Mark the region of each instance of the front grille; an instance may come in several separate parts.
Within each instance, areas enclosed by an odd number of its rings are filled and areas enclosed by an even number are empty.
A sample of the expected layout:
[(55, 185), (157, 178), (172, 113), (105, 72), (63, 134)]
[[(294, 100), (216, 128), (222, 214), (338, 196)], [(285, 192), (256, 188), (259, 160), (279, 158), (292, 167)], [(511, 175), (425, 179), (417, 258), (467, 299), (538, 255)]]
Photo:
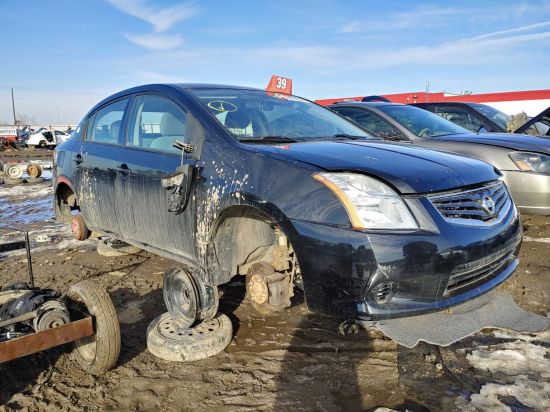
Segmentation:
[(514, 245), (505, 249), (480, 259), (459, 265), (454, 269), (449, 279), (444, 295), (448, 296), (478, 285), (481, 281), (488, 280), (494, 277), (515, 258), (515, 251), (518, 245)]
[(428, 197), (431, 202), (445, 219), (453, 223), (468, 224), (490, 224), (500, 220), (508, 211), (512, 204), (512, 202), (504, 183), (499, 181), (490, 183), (474, 189), (460, 191), (450, 192), (442, 194), (432, 195)]

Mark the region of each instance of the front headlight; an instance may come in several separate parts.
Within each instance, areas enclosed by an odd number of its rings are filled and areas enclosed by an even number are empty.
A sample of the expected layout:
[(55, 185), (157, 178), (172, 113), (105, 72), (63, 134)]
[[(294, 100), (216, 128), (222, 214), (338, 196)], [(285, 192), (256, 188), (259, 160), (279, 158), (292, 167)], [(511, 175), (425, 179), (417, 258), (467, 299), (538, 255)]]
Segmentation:
[(328, 173), (317, 173), (313, 177), (332, 191), (341, 201), (349, 216), (354, 229), (417, 229), (418, 225), (400, 196), (387, 185), (373, 178), (361, 174), (340, 172)]
[(550, 173), (550, 156), (542, 154), (527, 152), (514, 152), (509, 155), (512, 160), (520, 170), (525, 171), (530, 171), (542, 173)]

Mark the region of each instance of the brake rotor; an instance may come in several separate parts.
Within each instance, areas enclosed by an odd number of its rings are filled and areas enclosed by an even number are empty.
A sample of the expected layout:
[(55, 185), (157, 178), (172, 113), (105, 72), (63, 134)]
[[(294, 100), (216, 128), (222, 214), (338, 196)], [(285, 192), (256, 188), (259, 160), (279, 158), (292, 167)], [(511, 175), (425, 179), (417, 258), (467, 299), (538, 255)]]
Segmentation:
[(264, 304), (268, 301), (269, 295), (269, 290), (268, 285), (264, 277), (258, 274), (252, 274), (248, 280), (247, 286), (247, 290), (251, 299), (258, 304)]
[(163, 293), (165, 304), (167, 309), (175, 323), (181, 328), (188, 328), (192, 326), (198, 318), (199, 306), (199, 294), (196, 282), (191, 273), (181, 268), (176, 267), (168, 270), (164, 275)]

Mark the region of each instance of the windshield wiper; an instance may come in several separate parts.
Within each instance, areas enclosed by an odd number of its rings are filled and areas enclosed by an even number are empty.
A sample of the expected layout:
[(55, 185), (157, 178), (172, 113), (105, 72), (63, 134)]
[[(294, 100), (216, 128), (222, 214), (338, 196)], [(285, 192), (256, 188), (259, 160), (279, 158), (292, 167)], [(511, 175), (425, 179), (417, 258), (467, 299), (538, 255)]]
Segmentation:
[(331, 136), (326, 136), (313, 139), (316, 140), (362, 140), (371, 139), (374, 137), (370, 136), (363, 136), (351, 135), (343, 133), (339, 133)]
[(240, 141), (238, 142), (253, 143), (271, 142), (282, 143), (294, 143), (299, 141), (285, 136), (269, 135), (271, 136), (262, 136), (247, 138), (243, 138), (237, 139)]

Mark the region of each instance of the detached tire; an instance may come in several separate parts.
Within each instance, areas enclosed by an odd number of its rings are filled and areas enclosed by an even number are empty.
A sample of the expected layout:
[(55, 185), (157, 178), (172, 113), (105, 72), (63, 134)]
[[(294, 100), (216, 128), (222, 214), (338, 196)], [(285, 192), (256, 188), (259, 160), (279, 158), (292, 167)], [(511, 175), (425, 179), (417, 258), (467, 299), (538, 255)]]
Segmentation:
[(88, 239), (90, 235), (90, 232), (82, 216), (83, 215), (78, 214), (73, 217), (71, 224), (71, 229), (74, 236), (76, 240), (82, 241)]
[(232, 323), (227, 315), (219, 313), (212, 319), (203, 321), (192, 328), (182, 329), (177, 330), (169, 313), (164, 313), (153, 320), (149, 325), (147, 329), (147, 346), (149, 351), (155, 356), (165, 360), (184, 362), (195, 361), (207, 358), (216, 355), (225, 349), (231, 341), (233, 333)]
[(18, 166), (20, 165), (14, 164), (4, 165), (4, 171), (6, 175), (7, 178), (12, 179), (19, 179), (22, 177), (23, 173), (23, 169)]
[(42, 174), (42, 167), (38, 164), (31, 164), (27, 167), (26, 171), (30, 178), (39, 178)]
[(10, 178), (6, 177), (5, 179), (4, 177), (4, 184), (7, 185), (12, 185), (23, 184), (24, 182), (24, 180), (20, 178)]
[(35, 184), (44, 182), (45, 179), (42, 177), (40, 177), (34, 178), (29, 177), (25, 179), (28, 184)]
[(84, 280), (75, 284), (69, 289), (67, 296), (77, 304), (83, 306), (86, 311), (94, 317), (94, 335), (79, 340), (74, 342), (75, 349), (72, 354), (75, 359), (85, 371), (94, 375), (100, 374), (110, 369), (115, 366), (120, 353), (121, 343), (120, 328), (118, 319), (115, 308), (108, 293), (93, 282), (88, 280)]

